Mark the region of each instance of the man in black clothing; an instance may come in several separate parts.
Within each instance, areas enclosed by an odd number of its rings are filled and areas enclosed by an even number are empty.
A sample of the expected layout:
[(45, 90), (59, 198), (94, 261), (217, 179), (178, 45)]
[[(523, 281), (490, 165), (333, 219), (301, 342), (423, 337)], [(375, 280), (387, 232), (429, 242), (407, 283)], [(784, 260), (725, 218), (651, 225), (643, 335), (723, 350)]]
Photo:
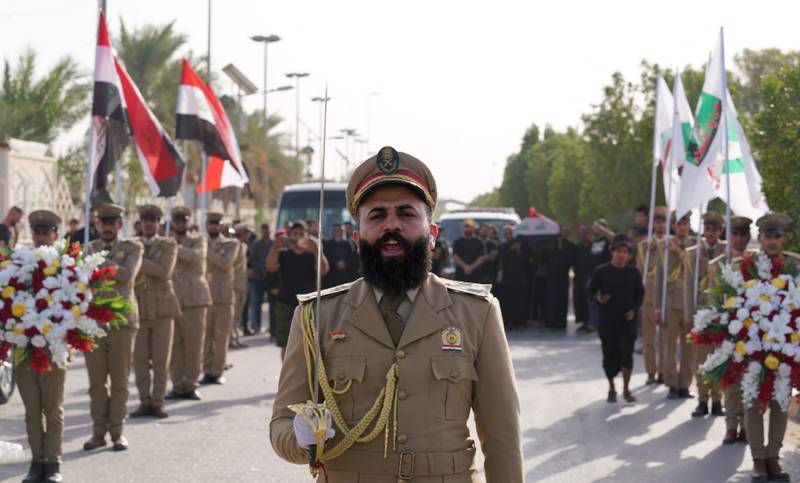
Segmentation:
[(474, 220), (468, 219), (463, 222), (463, 236), (455, 241), (453, 245), (453, 255), (456, 268), (455, 279), (459, 281), (482, 283), (483, 279), (483, 272), (482, 267), (487, 259), (487, 254), (484, 242), (476, 236), (476, 225)]
[(575, 244), (567, 238), (569, 233), (567, 227), (561, 226), (555, 250), (544, 262), (547, 266), (548, 278), (546, 282), (543, 312), (545, 326), (550, 329), (565, 330), (567, 323), (569, 292), (569, 271), (575, 262), (576, 250)]
[(432, 256), (432, 265), (431, 272), (442, 278), (444, 269), (448, 266), (449, 252), (449, 247), (445, 238), (441, 236), (438, 236), (434, 245)]
[(616, 402), (615, 377), (621, 371), (623, 375), (623, 397), (628, 403), (637, 400), (628, 389), (633, 366), (633, 349), (637, 329), (634, 316), (642, 303), (644, 295), (644, 289), (640, 272), (635, 268), (628, 266), (631, 250), (631, 243), (626, 235), (616, 235), (612, 243), (612, 260), (599, 266), (593, 273), (589, 288), (590, 295), (594, 296), (599, 306), (599, 325), (598, 329), (602, 347), (604, 370), (609, 382), (607, 402)]
[[(611, 253), (610, 249), (611, 241), (615, 234), (609, 230), (605, 219), (600, 218), (593, 223), (592, 228), (595, 237), (592, 241), (591, 250), (592, 255), (589, 270), (590, 275), (599, 266), (611, 260)], [(598, 315), (598, 307), (595, 298), (590, 295), (588, 299), (590, 331), (597, 328), (599, 322)]]
[[(251, 244), (248, 254), (249, 298), (250, 322), (249, 327), (244, 327), (244, 335), (258, 334), (261, 330), (262, 322), (262, 308), (264, 297), (267, 293), (270, 277), (266, 269), (266, 258), (273, 244), (270, 234), (270, 226), (264, 222), (261, 226), (261, 238)], [(268, 294), (270, 333), (274, 336), (274, 304)]]
[(17, 239), (18, 235), (17, 227), (23, 215), (23, 210), (16, 206), (13, 206), (8, 212), (0, 226), (0, 247), (13, 247)]
[(493, 285), (493, 293), (495, 293), (495, 287), (497, 280), (499, 265), (499, 249), (500, 243), (497, 234), (496, 227), (488, 225), (482, 225), (482, 228), (486, 234), (483, 239), (486, 248), (487, 258), (483, 265), (483, 283)]
[(513, 240), (512, 226), (508, 225), (504, 228), (505, 241), (499, 248), (500, 268), (502, 279), (500, 283), (500, 290), (498, 295), (506, 328), (512, 330), (525, 328), (530, 310), (531, 285), (532, 267), (530, 254), (526, 244), (519, 240)]
[[(96, 227), (97, 219), (96, 215), (96, 211), (92, 210), (90, 213), (89, 240), (90, 242), (101, 237)], [(78, 244), (83, 244), (85, 237), (85, 226), (77, 229), (69, 234), (70, 240)]]
[(579, 230), (579, 238), (575, 248), (576, 253), (574, 266), (573, 291), (573, 305), (576, 323), (580, 324), (578, 330), (582, 332), (588, 330), (589, 325), (588, 306), (586, 290), (591, 271), (592, 256), (591, 247), (590, 231), (587, 226), (582, 225)]
[(323, 280), (323, 288), (328, 288), (351, 282), (358, 278), (359, 268), (359, 260), (357, 250), (354, 242), (347, 239), (341, 224), (337, 223), (332, 225), (332, 237), (323, 243), (323, 252), (328, 260), (330, 266), (330, 270)]

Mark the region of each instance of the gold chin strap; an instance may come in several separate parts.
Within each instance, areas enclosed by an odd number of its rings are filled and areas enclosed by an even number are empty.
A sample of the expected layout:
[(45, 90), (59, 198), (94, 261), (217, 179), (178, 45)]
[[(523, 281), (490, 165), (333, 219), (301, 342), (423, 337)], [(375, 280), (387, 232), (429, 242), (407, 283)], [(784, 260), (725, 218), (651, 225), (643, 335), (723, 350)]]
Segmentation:
[[(356, 443), (368, 443), (374, 440), (384, 431), (384, 458), (388, 458), (390, 429), (395, 436), (397, 432), (397, 383), (399, 375), (399, 367), (395, 362), (386, 373), (386, 384), (379, 392), (371, 408), (355, 426), (350, 428), (347, 424), (336, 402), (335, 396), (347, 393), (351, 389), (352, 380), (342, 387), (337, 389), (330, 386), (324, 364), (321, 359), (318, 369), (318, 383), (324, 397), (323, 405), (314, 402), (314, 364), (317, 349), (315, 339), (316, 326), (314, 320), (315, 302), (309, 302), (301, 305), (301, 328), (309, 388), (311, 399), (305, 403), (290, 405), (289, 409), (301, 416), (306, 423), (314, 430), (317, 438), (317, 447), (316, 460), (322, 462), (329, 461), (341, 455)], [(330, 450), (325, 451), (325, 437), (327, 422), (323, 409), (329, 410), (335, 425), (345, 437)], [(308, 408), (316, 418), (315, 422), (305, 413)], [(364, 434), (376, 419), (375, 425), (368, 434)], [(396, 445), (392, 443), (392, 450), (396, 449)], [(390, 417), (392, 421), (391, 427), (389, 423)]]

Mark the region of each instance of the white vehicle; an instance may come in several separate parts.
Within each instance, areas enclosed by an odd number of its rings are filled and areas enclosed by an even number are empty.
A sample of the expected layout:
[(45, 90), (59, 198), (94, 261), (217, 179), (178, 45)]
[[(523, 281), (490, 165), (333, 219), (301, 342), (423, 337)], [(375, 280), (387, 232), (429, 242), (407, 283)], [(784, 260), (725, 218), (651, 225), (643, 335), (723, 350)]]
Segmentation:
[[(285, 187), (278, 204), (275, 230), (280, 229), (288, 223), (299, 220), (317, 220), (319, 216), (319, 201), (321, 185), (319, 182), (289, 185)], [(331, 238), (332, 224), (352, 221), (346, 203), (346, 184), (341, 183), (325, 182), (324, 209), (324, 226), (321, 232), (322, 238)]]
[(437, 223), (440, 225), (440, 236), (444, 237), (451, 246), (455, 240), (462, 236), (463, 228), (463, 222), (468, 219), (473, 219), (478, 226), (482, 224), (490, 224), (497, 227), (501, 243), (503, 240), (503, 227), (508, 224), (514, 225), (520, 223), (521, 219), (512, 208), (468, 208), (464, 209), (454, 210), (441, 215)]

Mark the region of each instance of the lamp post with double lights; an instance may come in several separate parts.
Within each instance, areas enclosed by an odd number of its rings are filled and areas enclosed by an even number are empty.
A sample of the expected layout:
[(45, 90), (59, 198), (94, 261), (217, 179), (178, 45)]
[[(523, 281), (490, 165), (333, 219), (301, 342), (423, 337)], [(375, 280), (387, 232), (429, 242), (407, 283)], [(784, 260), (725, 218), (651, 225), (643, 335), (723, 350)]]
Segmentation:
[(267, 87), (268, 57), (268, 47), (269, 43), (280, 41), (281, 37), (274, 35), (263, 36), (262, 34), (250, 37), (252, 41), (264, 43), (264, 59), (263, 82), (263, 111), (265, 122), (265, 137), (268, 133), (269, 127), (267, 104), (267, 94), (269, 91)]
[(295, 79), (296, 101), (296, 117), (295, 140), (296, 153), (298, 160), (300, 156), (299, 135), (300, 115), (299, 117), (300, 101), (300, 91), (299, 87), (300, 79), (309, 76), (310, 74), (306, 72), (291, 72), (285, 74), (287, 78)]

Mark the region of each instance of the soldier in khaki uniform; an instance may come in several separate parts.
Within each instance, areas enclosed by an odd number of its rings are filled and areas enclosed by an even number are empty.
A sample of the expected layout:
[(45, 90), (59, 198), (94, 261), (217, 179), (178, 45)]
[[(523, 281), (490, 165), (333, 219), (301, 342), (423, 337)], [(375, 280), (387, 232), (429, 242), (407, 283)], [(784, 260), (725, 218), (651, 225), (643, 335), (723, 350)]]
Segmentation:
[[(783, 471), (779, 462), (780, 452), (788, 422), (788, 414), (784, 412), (776, 401), (771, 400), (769, 404), (768, 431), (767, 441), (765, 446), (764, 421), (764, 415), (754, 400), (744, 413), (744, 422), (748, 441), (754, 463), (753, 472), (750, 479), (754, 482), (765, 482), (790, 481), (789, 475)], [(770, 213), (759, 218), (756, 222), (759, 229), (758, 239), (761, 246), (761, 251), (773, 259), (780, 258), (786, 259), (786, 263), (793, 263), (797, 266), (800, 259), (800, 255), (782, 250), (784, 239), (784, 232), (792, 220), (786, 215), (781, 213)]]
[[(683, 272), (686, 250), (695, 244), (696, 240), (690, 236), (689, 213), (674, 223), (675, 236), (668, 239), (667, 244), (669, 252), (667, 276), (667, 293), (666, 314), (662, 314), (657, 310), (657, 318), (664, 323), (666, 335), (665, 350), (661, 361), (666, 384), (669, 388), (667, 399), (692, 398), (688, 388), (691, 384), (693, 369), (693, 349), (687, 338), (690, 328), (690, 322), (686, 317), (686, 311), (684, 295), (684, 277)], [(677, 351), (680, 347), (680, 360), (677, 362)]]
[(90, 451), (106, 445), (105, 434), (110, 433), (114, 451), (126, 450), (129, 444), (123, 435), (124, 420), (127, 415), (127, 402), (129, 394), (129, 378), (132, 359), (134, 339), (138, 329), (138, 312), (133, 290), (133, 283), (140, 268), (143, 250), (141, 243), (134, 240), (121, 240), (118, 235), (123, 223), (121, 217), (123, 209), (120, 205), (104, 204), (98, 207), (97, 215), (100, 238), (91, 242), (89, 251), (94, 252), (107, 251), (105, 266), (115, 266), (117, 270), (114, 280), (115, 283), (113, 293), (100, 295), (112, 297), (117, 295), (130, 301), (132, 306), (132, 312), (125, 315), (128, 323), (117, 329), (110, 328), (106, 337), (97, 340), (97, 347), (92, 351), (85, 354), (86, 363), (89, 380), (93, 426), (92, 436), (84, 445), (84, 450)]
[[(498, 303), (491, 294), (489, 286), (444, 280), (428, 272), (437, 229), (430, 219), (436, 202), (436, 186), (432, 174), (421, 161), (386, 146), (356, 169), (347, 187), (348, 208), (359, 227), (357, 234), (365, 278), (325, 291), (321, 300), (319, 329), (322, 362), (328, 376), (322, 388), (335, 402), (334, 419), (338, 421), (325, 451), (330, 451), (343, 441), (342, 424), (353, 428), (370, 410), (377, 398), (385, 415), (368, 426), (363, 435), (376, 428), (380, 436), (368, 442), (355, 443), (336, 458), (322, 459), (331, 483), (365, 481), (373, 483), (481, 482), (474, 464), (475, 446), (466, 423), (472, 409), (486, 459), (485, 476), (487, 483), (521, 483), (523, 478), (518, 394)], [(286, 407), (310, 399), (308, 372), (314, 361), (305, 359), (302, 334), (316, 295), (300, 296), (301, 304), (294, 316), (270, 426), (271, 444), (280, 457), (297, 464), (309, 463), (308, 447), (315, 441), (306, 422)], [(383, 389), (389, 393), (381, 400), (379, 394)]]
[(167, 418), (167, 414), (163, 409), (174, 328), (174, 319), (181, 314), (178, 301), (173, 288), (172, 278), (177, 256), (177, 243), (173, 239), (157, 235), (159, 221), (163, 214), (161, 209), (154, 205), (143, 205), (138, 208), (143, 234), (140, 240), (144, 247), (143, 257), (140, 271), (136, 279), (135, 288), (140, 317), (140, 330), (137, 335), (134, 353), (134, 372), (141, 405), (131, 416), (138, 417), (153, 415), (158, 418)]
[(179, 206), (171, 210), (173, 236), (177, 242), (177, 259), (173, 276), (173, 287), (181, 308), (181, 314), (176, 317), (170, 367), (170, 377), (172, 381), (172, 389), (165, 399), (184, 399), (199, 400), (201, 397), (197, 390), (203, 357), (203, 348), (207, 311), (211, 303), (211, 297), (206, 276), (207, 243), (204, 237), (186, 232), (191, 212), (187, 207)]
[[(660, 324), (656, 317), (656, 313), (660, 310), (663, 266), (663, 249), (666, 238), (666, 207), (656, 207), (653, 216), (653, 235), (651, 240), (644, 239), (637, 246), (637, 268), (645, 277), (645, 297), (641, 309), (644, 364), (648, 376), (646, 381), (647, 385), (663, 383), (661, 358), (664, 352), (665, 334), (662, 326), (660, 336), (658, 336)], [(646, 257), (648, 250), (650, 255)], [(647, 260), (647, 268), (644, 267)]]
[[(698, 245), (687, 248), (684, 263), (684, 288), (686, 312), (684, 317), (690, 329), (698, 306), (702, 307), (711, 303), (710, 296), (704, 292), (709, 288), (708, 272), (709, 262), (719, 256), (725, 254), (726, 243), (719, 239), (724, 229), (724, 219), (718, 212), (710, 211), (703, 216), (703, 238), (699, 247), (699, 270), (696, 270), (698, 249)], [(721, 403), (721, 391), (718, 383), (710, 386), (703, 381), (703, 377), (698, 372), (698, 368), (716, 348), (710, 345), (701, 345), (694, 347), (694, 371), (698, 394), (698, 405), (691, 415), (695, 417), (702, 417), (709, 414), (709, 396), (712, 402), (711, 411), (712, 416), (724, 416)], [(699, 273), (697, 288), (697, 304), (695, 304), (695, 273)]]
[(231, 325), (230, 346), (237, 348), (247, 347), (240, 341), (239, 334), (239, 328), (242, 315), (246, 305), (249, 287), (247, 262), (248, 258), (248, 250), (247, 239), (250, 233), (245, 224), (238, 224), (233, 227), (235, 238), (239, 243), (239, 250), (234, 265), (234, 276), (235, 280), (234, 284), (235, 298), (234, 312)]
[[(30, 356), (15, 368), (16, 383), (25, 408), (25, 418), (28, 441), (32, 455), (32, 462), (27, 476), (23, 479), (23, 483), (58, 482), (63, 480), (60, 471), (64, 424), (63, 405), (66, 370), (53, 364), (49, 372), (38, 372), (31, 367)], [(36, 210), (29, 214), (28, 219), (35, 247), (53, 245), (58, 237), (58, 227), (62, 221), (58, 215), (48, 210)]]
[[(747, 443), (742, 401), (741, 396), (741, 389), (739, 384), (734, 384), (727, 387), (724, 391), (724, 396), (723, 400), (725, 412), (726, 432), (722, 443), (727, 446), (738, 442)], [(738, 216), (731, 218), (731, 254), (733, 267), (738, 270), (741, 257), (746, 251), (751, 238), (750, 227), (752, 220), (745, 217)], [(710, 261), (708, 265), (708, 287), (716, 287), (719, 282), (719, 269), (725, 262), (725, 254), (723, 253)]]
[(226, 379), (222, 376), (225, 366), (235, 299), (234, 292), (234, 264), (239, 251), (239, 241), (221, 236), (221, 222), (223, 213), (211, 211), (207, 214), (207, 228), (209, 236), (209, 243), (207, 255), (207, 274), (212, 300), (212, 304), (208, 312), (205, 337), (203, 369), (204, 375), (200, 384), (224, 384)]

